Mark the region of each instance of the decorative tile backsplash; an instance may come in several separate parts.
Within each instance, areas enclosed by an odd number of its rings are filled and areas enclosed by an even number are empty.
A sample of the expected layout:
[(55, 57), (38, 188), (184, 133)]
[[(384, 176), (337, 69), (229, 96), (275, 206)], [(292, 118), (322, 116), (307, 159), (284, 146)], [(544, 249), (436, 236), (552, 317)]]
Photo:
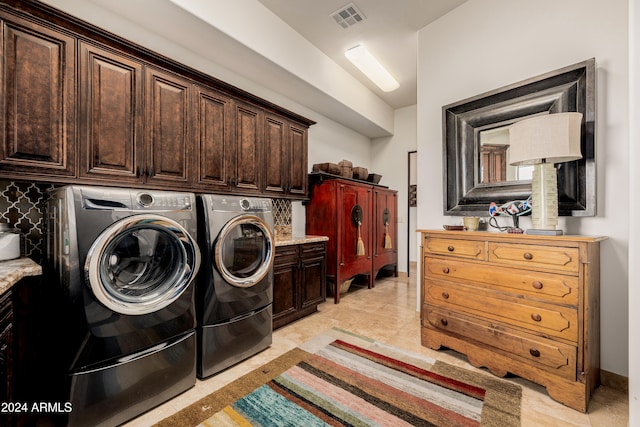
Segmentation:
[(275, 232), (277, 236), (290, 235), (292, 234), (292, 207), (291, 200), (285, 199), (273, 199), (273, 208), (274, 218)]
[(43, 258), (45, 228), (44, 214), (49, 190), (56, 186), (49, 184), (0, 180), (0, 220), (7, 222), (12, 226), (19, 229), (21, 234), (21, 255), (29, 257), (39, 264)]

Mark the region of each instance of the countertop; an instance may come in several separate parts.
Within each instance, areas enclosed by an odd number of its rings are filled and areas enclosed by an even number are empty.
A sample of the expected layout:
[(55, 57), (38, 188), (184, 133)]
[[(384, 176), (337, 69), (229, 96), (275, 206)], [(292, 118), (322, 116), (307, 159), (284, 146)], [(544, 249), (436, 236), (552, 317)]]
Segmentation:
[(330, 239), (326, 236), (322, 236), (306, 235), (302, 236), (288, 235), (283, 236), (276, 236), (275, 241), (275, 245), (276, 247), (280, 246), (293, 245), (308, 243), (326, 241)]
[(29, 276), (37, 276), (42, 274), (42, 267), (29, 258), (20, 258), (12, 260), (0, 261), (0, 295), (3, 294), (23, 278)]

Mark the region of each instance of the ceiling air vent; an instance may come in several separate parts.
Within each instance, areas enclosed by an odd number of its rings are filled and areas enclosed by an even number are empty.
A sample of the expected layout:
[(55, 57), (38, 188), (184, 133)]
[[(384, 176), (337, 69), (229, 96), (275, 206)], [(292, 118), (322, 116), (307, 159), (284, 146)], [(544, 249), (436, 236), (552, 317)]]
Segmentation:
[(353, 3), (351, 3), (338, 10), (330, 15), (335, 21), (339, 25), (344, 29), (357, 24), (363, 21), (365, 17), (357, 8)]

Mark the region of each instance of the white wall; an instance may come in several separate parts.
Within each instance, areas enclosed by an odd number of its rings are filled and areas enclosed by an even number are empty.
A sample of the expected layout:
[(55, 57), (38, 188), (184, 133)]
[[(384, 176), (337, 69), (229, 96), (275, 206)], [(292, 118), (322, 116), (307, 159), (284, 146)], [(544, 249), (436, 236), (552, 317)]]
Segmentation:
[[(640, 342), (637, 324), (640, 324), (640, 311), (637, 306), (640, 299), (640, 264), (636, 261), (640, 259), (640, 224), (636, 221), (630, 221), (629, 270), (629, 296), (628, 300), (629, 314), (629, 399), (629, 426), (635, 426), (640, 425), (640, 362)], [(630, 162), (635, 165), (640, 164), (640, 147), (637, 143), (640, 139), (640, 83), (637, 76), (640, 75), (640, 4), (635, 0), (629, 0), (630, 13), (629, 14), (630, 32), (629, 36), (630, 46), (629, 50), (630, 64), (629, 82), (630, 86), (630, 112), (629, 116), (630, 132), (629, 143)], [(633, 211), (640, 209), (640, 169), (636, 166), (631, 171), (630, 178), (630, 206)]]
[[(628, 0), (612, 0), (605, 2), (597, 0), (519, 0), (471, 0), (419, 31), (418, 84), (418, 184), (418, 228), (441, 228), (450, 218), (443, 216), (442, 176), (441, 153), (441, 106), (594, 57), (597, 63), (596, 153), (597, 163), (597, 218), (561, 218), (559, 226), (576, 234), (591, 235), (605, 235), (610, 238), (601, 244), (601, 369), (628, 376), (628, 247), (629, 243), (628, 86)], [(530, 218), (523, 218), (522, 225), (530, 228)]]
[[(398, 253), (398, 270), (402, 272), (408, 272), (407, 256), (408, 238), (407, 232), (409, 219), (407, 206), (408, 202), (408, 151), (416, 151), (417, 131), (417, 104), (396, 110), (394, 115), (395, 123), (393, 137), (378, 138), (371, 141), (371, 166), (368, 171), (383, 175), (380, 184), (398, 191), (398, 241), (397, 245)], [(415, 220), (411, 225), (415, 231), (416, 225)]]

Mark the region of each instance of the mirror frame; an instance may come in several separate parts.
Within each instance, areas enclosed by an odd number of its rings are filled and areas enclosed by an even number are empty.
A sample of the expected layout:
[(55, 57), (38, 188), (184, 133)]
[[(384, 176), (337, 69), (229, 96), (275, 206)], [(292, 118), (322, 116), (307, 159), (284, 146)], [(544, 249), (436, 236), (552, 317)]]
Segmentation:
[(558, 172), (558, 214), (564, 216), (596, 216), (595, 129), (595, 59), (588, 60), (448, 105), (443, 107), (443, 129), (444, 215), (487, 216), (490, 202), (501, 204), (513, 200), (524, 200), (531, 195), (531, 181), (510, 181), (498, 183), (481, 183), (480, 132), (508, 125), (525, 118), (537, 115), (573, 111), (581, 112), (583, 116), (581, 142), (582, 159), (556, 165)]

